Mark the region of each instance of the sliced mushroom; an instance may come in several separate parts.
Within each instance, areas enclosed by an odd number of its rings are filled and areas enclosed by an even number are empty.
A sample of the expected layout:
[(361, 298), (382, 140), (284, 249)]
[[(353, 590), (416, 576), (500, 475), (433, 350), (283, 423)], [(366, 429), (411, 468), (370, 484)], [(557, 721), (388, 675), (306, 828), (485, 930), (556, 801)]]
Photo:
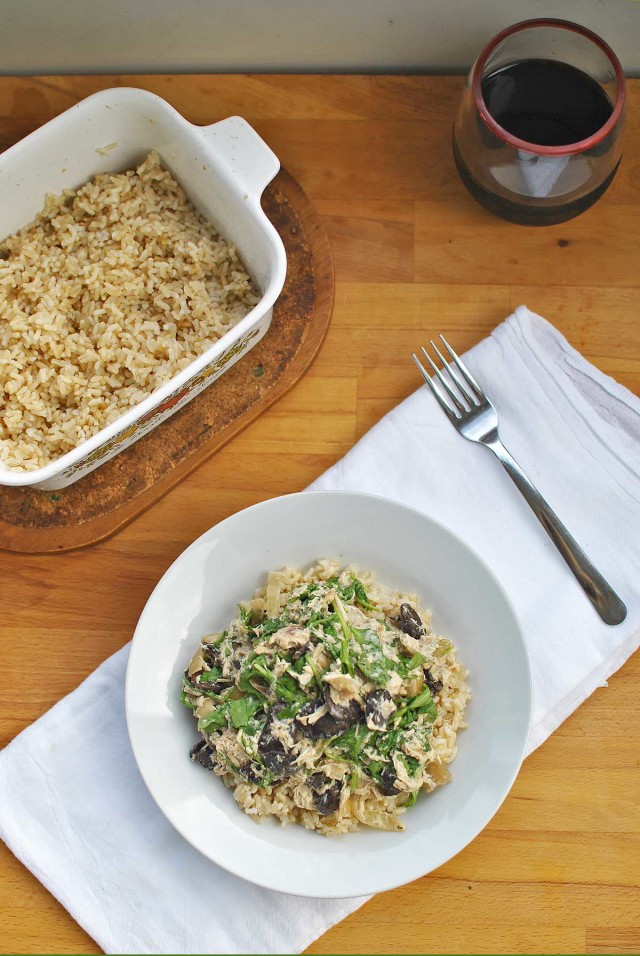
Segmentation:
[(215, 766), (215, 753), (206, 740), (201, 740), (192, 747), (189, 753), (190, 760), (199, 762), (206, 770), (213, 770)]
[(346, 721), (348, 726), (358, 720), (362, 711), (362, 700), (360, 694), (360, 686), (354, 678), (338, 673), (325, 675), (324, 699), (330, 714), (341, 721)]
[(339, 807), (342, 788), (342, 782), (339, 780), (333, 780), (320, 771), (311, 775), (307, 781), (309, 786), (313, 792), (314, 798), (314, 804), (319, 813), (324, 816), (333, 814)]
[(221, 662), (221, 656), (220, 647), (213, 644), (215, 643), (203, 642), (201, 646), (201, 653), (206, 665), (210, 668), (216, 666), (220, 666)]
[[(336, 708), (335, 713), (330, 712), (328, 707), (322, 699), (316, 699), (304, 705), (296, 716), (296, 723), (304, 736), (313, 739), (322, 739), (338, 735), (358, 720), (356, 714), (355, 718), (346, 708)], [(318, 711), (322, 711), (318, 717)], [(358, 715), (360, 710), (358, 706)]]
[(251, 761), (249, 761), (238, 768), (238, 772), (248, 783), (260, 785), (262, 782), (262, 774), (259, 767)]
[(278, 778), (283, 779), (293, 774), (296, 768), (295, 757), (288, 751), (283, 742), (280, 735), (276, 736), (273, 731), (279, 713), (285, 705), (279, 702), (270, 709), (266, 722), (258, 740), (258, 751), (266, 768)]
[(396, 619), (400, 630), (412, 637), (417, 638), (421, 637), (424, 632), (424, 626), (421, 619), (413, 607), (407, 603), (403, 603), (400, 607), (399, 617)]
[(400, 791), (396, 785), (397, 781), (396, 771), (392, 764), (386, 764), (383, 768), (380, 774), (380, 779), (376, 783), (381, 793), (385, 796), (392, 796), (398, 794)]
[(433, 677), (429, 669), (424, 669), (424, 680), (431, 693), (435, 697), (443, 689), (443, 682), (440, 680)]
[(383, 688), (379, 688), (370, 692), (365, 699), (365, 718), (366, 726), (371, 730), (378, 731), (382, 731), (386, 729), (388, 719), (396, 709), (395, 705), (389, 692)]

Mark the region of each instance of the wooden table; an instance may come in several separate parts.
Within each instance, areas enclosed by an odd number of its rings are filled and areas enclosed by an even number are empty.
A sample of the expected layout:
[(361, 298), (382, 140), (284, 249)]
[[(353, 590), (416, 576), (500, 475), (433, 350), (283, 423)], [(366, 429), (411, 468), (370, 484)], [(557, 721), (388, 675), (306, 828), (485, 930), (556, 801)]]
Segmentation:
[[(335, 311), (329, 335), (311, 371), (294, 390), (157, 505), (112, 539), (86, 551), (52, 556), (1, 555), (3, 665), (0, 674), (0, 729), (4, 744), (54, 704), (130, 638), (139, 614), (160, 575), (192, 540), (224, 517), (261, 499), (302, 489), (348, 450), (364, 432), (419, 384), (408, 355), (435, 330), (442, 330), (461, 351), (479, 341), (522, 301), (548, 318), (597, 366), (637, 392), (640, 386), (640, 257), (640, 81), (631, 81), (627, 153), (611, 190), (593, 210), (565, 225), (537, 230), (512, 226), (490, 216), (469, 198), (455, 174), (450, 147), (451, 124), (462, 85), (460, 78), (264, 76), (0, 78), (0, 146), (5, 147), (89, 93), (113, 85), (139, 85), (162, 95), (194, 123), (210, 123), (237, 111), (255, 126), (316, 203), (329, 229), (337, 273)], [(411, 885), (377, 897), (311, 946), (310, 953), (559, 953), (637, 953), (640, 949), (640, 693), (640, 659), (637, 654), (526, 762), (508, 799), (482, 835), (447, 865)], [(3, 846), (0, 863), (0, 945), (6, 953), (100, 952), (69, 915)], [(27, 663), (37, 661), (42, 678), (29, 693), (16, 693)]]

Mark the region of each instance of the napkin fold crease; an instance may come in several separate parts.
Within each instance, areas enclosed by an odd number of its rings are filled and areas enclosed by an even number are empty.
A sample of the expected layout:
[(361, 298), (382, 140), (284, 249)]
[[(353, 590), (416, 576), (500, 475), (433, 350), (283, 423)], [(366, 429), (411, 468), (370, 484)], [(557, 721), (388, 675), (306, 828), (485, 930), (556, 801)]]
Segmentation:
[[(371, 429), (346, 456), (312, 485), (310, 490), (359, 490), (390, 497), (425, 511), (455, 530), (482, 556), (502, 581), (522, 622), (534, 673), (534, 717), (528, 752), (536, 748), (577, 706), (619, 668), (640, 644), (640, 401), (623, 387), (594, 368), (547, 322), (522, 307), (464, 357), (498, 410), (503, 441), (627, 605), (628, 617), (618, 628), (607, 627), (599, 619), (548, 538), (491, 453), (458, 437), (426, 388), (420, 388)], [(223, 871), (186, 843), (164, 818), (145, 788), (130, 750), (124, 715), (124, 681), (127, 646), (104, 663), (73, 692), (10, 743), (0, 755), (0, 834), (14, 854), (31, 870), (107, 953), (287, 953), (299, 951), (366, 900), (307, 900), (262, 889)]]

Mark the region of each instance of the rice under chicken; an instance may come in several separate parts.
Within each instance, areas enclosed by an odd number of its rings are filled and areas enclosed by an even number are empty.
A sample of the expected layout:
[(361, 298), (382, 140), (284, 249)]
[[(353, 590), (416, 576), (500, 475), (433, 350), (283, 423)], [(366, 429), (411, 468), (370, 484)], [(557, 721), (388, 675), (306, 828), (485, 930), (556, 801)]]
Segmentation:
[(357, 830), (361, 824), (385, 830), (403, 830), (401, 815), (415, 803), (422, 791), (429, 792), (451, 779), (447, 765), (456, 757), (456, 733), (465, 726), (464, 713), (469, 694), (465, 672), (449, 639), (432, 631), (429, 613), (420, 607), (417, 597), (389, 590), (377, 584), (371, 572), (361, 573), (324, 559), (305, 571), (291, 568), (269, 573), (267, 585), (239, 607), (240, 614), (224, 632), (204, 636), (183, 677), (182, 701), (196, 716), (201, 738), (191, 751), (190, 758), (222, 778), (243, 810), (257, 820), (273, 815), (284, 824), (296, 822), (327, 835)]

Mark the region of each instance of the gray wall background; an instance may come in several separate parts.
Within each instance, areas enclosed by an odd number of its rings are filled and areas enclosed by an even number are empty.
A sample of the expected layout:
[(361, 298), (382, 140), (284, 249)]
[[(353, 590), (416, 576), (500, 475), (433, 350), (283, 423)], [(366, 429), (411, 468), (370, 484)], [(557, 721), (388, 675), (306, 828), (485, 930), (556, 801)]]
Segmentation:
[(505, 25), (532, 17), (552, 16), (576, 20), (602, 35), (618, 53), (627, 72), (640, 74), (640, 2), (629, 0), (0, 0), (0, 73), (145, 72), (286, 72), (465, 71), (485, 41)]

